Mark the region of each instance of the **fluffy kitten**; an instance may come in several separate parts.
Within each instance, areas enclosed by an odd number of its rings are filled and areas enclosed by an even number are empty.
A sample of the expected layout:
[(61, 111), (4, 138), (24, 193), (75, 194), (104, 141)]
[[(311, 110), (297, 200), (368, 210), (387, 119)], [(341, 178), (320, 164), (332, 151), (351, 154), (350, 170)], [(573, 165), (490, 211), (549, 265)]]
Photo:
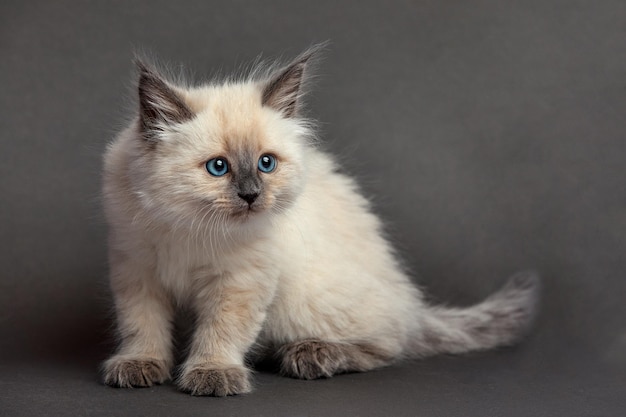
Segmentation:
[(103, 189), (106, 214), (110, 228), (109, 251), (111, 284), (115, 301), (121, 343), (117, 353), (103, 364), (104, 382), (119, 387), (148, 386), (168, 380), (173, 363), (172, 322), (176, 305), (190, 307), (196, 314), (195, 330), (188, 354), (177, 379), (178, 388), (191, 394), (221, 396), (250, 392), (250, 372), (243, 360), (255, 345), (268, 347), (284, 375), (306, 379), (329, 377), (340, 372), (365, 371), (384, 366), (399, 359), (491, 348), (516, 342), (528, 328), (534, 314), (538, 281), (532, 273), (517, 274), (503, 289), (476, 306), (460, 309), (429, 306), (398, 264), (391, 247), (381, 233), (381, 224), (351, 178), (337, 172), (333, 159), (315, 147), (309, 123), (300, 116), (302, 92), (311, 57), (318, 51), (312, 48), (278, 71), (257, 71), (247, 79), (187, 88), (168, 82), (153, 69), (139, 62), (139, 114), (129, 127), (119, 135), (106, 151)]

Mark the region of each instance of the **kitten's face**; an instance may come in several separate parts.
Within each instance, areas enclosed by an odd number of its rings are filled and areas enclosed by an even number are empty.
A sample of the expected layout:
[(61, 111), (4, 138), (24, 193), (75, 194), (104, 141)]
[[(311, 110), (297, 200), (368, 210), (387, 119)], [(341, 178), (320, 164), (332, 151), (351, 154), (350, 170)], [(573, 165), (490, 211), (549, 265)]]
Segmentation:
[(153, 207), (167, 212), (172, 220), (205, 225), (206, 222), (244, 222), (256, 216), (282, 212), (289, 208), (301, 190), (305, 166), (304, 155), (306, 147), (305, 129), (294, 119), (286, 118), (274, 110), (262, 105), (259, 86), (252, 84), (205, 88), (184, 92), (184, 98), (194, 115), (189, 121), (163, 128), (158, 141), (146, 151), (141, 165), (148, 170), (142, 190), (145, 194), (143, 200)]
[(160, 220), (166, 220), (176, 225), (185, 223), (192, 227), (207, 229), (243, 223), (287, 210), (292, 204), (303, 188), (307, 142), (310, 133), (302, 119), (298, 118), (302, 82), (307, 63), (316, 50), (309, 50), (283, 69), (262, 79), (188, 89), (179, 88), (165, 81), (158, 73), (139, 62), (139, 113), (136, 143), (139, 154), (131, 166), (134, 191), (147, 211)]

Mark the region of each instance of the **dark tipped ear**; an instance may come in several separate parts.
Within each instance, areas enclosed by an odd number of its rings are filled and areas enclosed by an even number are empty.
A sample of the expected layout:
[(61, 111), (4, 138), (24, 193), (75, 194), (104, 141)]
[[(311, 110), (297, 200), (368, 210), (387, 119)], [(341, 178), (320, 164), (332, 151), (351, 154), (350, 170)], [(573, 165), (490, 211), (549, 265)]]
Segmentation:
[(193, 118), (193, 113), (174, 89), (168, 85), (160, 75), (154, 70), (145, 65), (143, 62), (138, 59), (135, 61), (139, 72), (139, 79), (138, 83), (140, 128), (147, 138), (154, 138), (154, 132), (162, 130), (163, 124), (180, 123)]
[(264, 85), (262, 95), (262, 104), (272, 108), (280, 112), (286, 117), (296, 117), (301, 106), (301, 101), (303, 93), (303, 83), (306, 79), (308, 66), (312, 58), (319, 54), (325, 45), (319, 45), (305, 51), (287, 66), (271, 76), (269, 80)]

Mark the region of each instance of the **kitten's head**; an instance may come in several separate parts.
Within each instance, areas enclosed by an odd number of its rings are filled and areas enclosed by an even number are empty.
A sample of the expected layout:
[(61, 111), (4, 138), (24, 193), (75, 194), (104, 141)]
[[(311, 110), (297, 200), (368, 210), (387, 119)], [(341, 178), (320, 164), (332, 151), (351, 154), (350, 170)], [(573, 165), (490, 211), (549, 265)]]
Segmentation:
[(300, 193), (304, 184), (306, 168), (306, 154), (312, 135), (307, 122), (299, 116), (304, 83), (310, 59), (320, 48), (307, 51), (283, 68), (237, 82), (232, 81), (192, 88), (183, 88), (167, 81), (153, 69), (138, 61), (140, 75), (138, 85), (140, 109), (135, 140), (138, 152), (131, 168), (134, 188), (146, 209), (171, 222), (197, 224), (233, 222), (239, 224), (288, 209)]

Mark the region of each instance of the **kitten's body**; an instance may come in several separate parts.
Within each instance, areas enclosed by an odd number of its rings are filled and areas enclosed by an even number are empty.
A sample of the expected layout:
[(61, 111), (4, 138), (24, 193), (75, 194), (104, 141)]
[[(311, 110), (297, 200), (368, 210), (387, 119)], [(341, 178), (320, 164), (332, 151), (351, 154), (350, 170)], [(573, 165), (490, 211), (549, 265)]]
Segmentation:
[[(179, 387), (194, 394), (226, 395), (250, 391), (244, 357), (256, 343), (270, 348), (286, 375), (310, 379), (347, 371), (361, 371), (383, 366), (399, 358), (488, 348), (516, 341), (528, 326), (534, 311), (535, 280), (529, 276), (520, 277), (479, 306), (461, 310), (434, 308), (423, 303), (420, 293), (396, 262), (389, 243), (382, 237), (380, 224), (350, 178), (336, 172), (333, 160), (311, 144), (311, 133), (305, 121), (298, 117), (300, 86), (310, 55), (309, 51), (281, 71), (264, 78), (184, 90), (164, 83), (155, 72), (141, 66), (139, 119), (118, 137), (105, 156), (104, 190), (106, 213), (111, 228), (110, 249), (111, 277), (122, 343), (118, 353), (104, 364), (106, 383), (121, 386), (143, 386), (165, 381), (172, 366), (171, 322), (175, 304), (189, 306), (198, 314), (195, 335), (179, 379)], [(219, 177), (210, 176), (203, 164), (219, 155), (229, 161), (229, 173)], [(257, 159), (267, 154), (276, 156), (277, 167), (269, 174), (256, 169)], [(246, 198), (253, 189), (252, 203)]]

